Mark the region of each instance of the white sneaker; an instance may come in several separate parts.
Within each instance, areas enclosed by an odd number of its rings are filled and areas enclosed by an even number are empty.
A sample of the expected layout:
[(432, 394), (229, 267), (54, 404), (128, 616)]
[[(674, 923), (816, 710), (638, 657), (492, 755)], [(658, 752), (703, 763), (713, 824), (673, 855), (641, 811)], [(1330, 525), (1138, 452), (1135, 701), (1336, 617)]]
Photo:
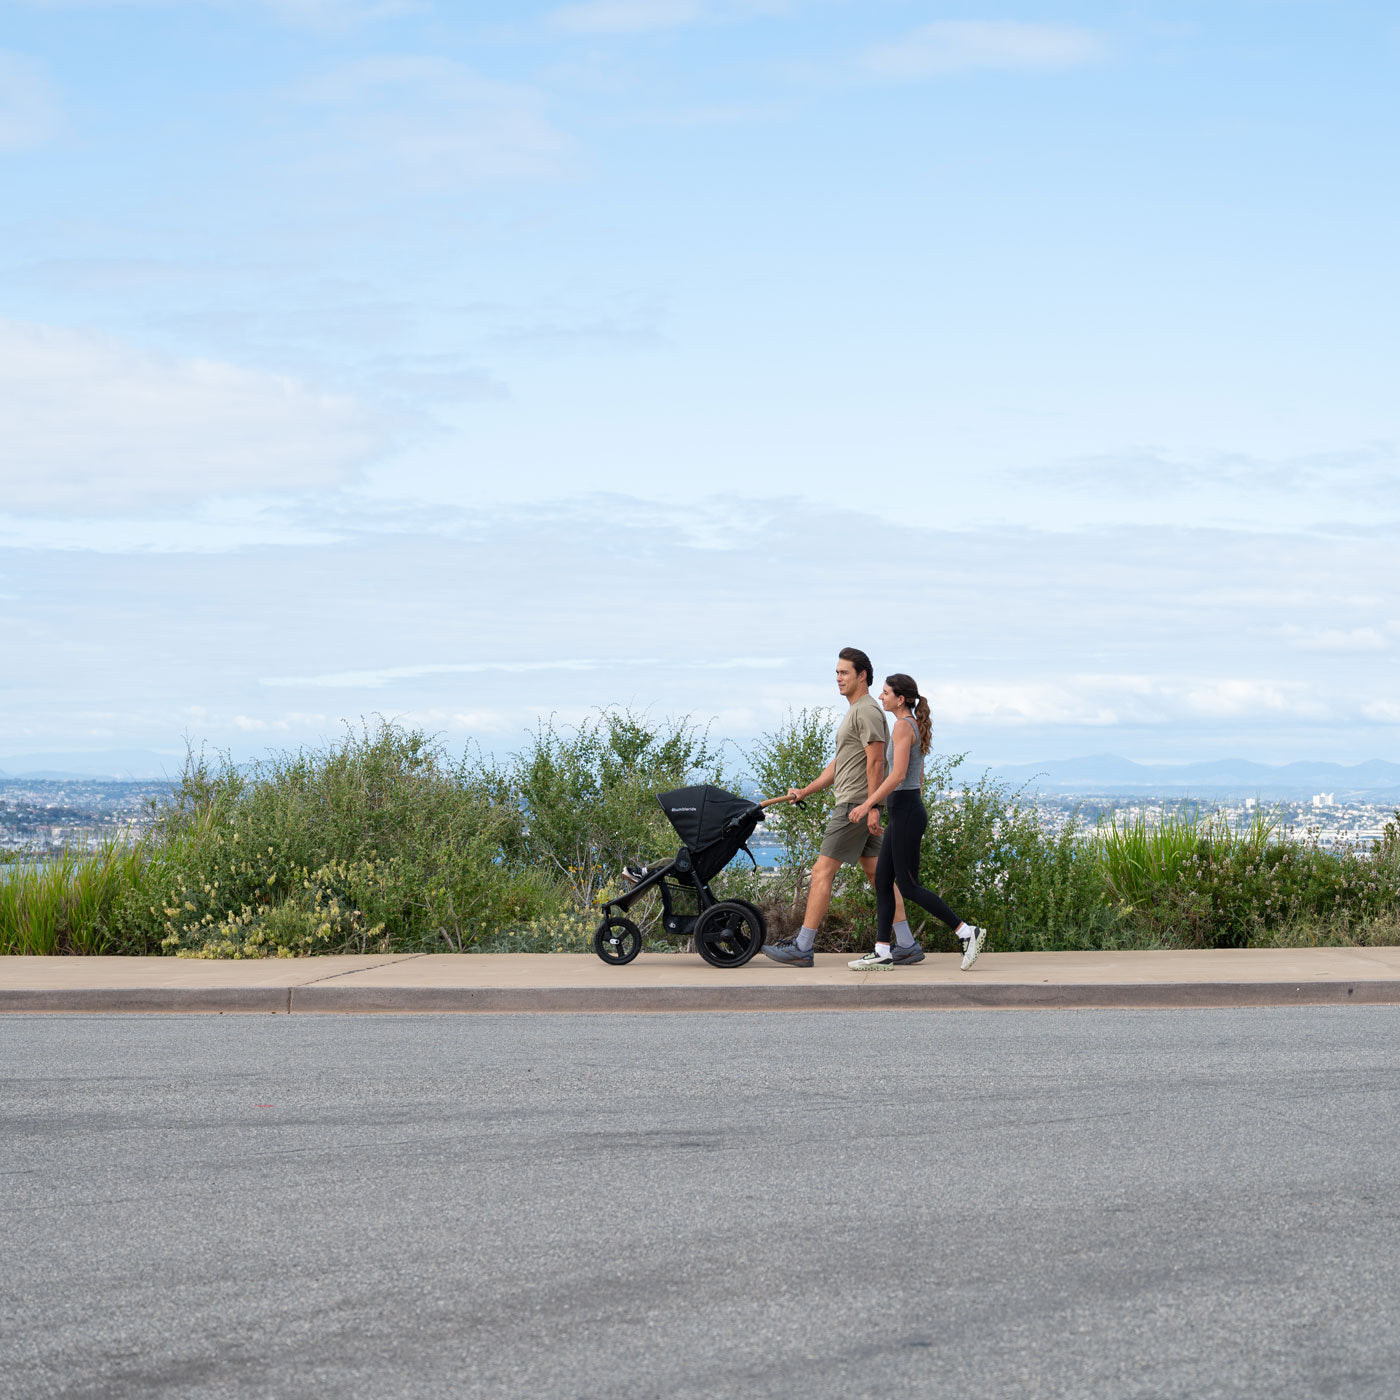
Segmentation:
[(877, 952), (873, 951), (848, 963), (848, 967), (854, 970), (862, 971), (876, 969), (891, 968), (895, 965), (891, 955), (882, 955)]
[(967, 970), (972, 967), (986, 942), (988, 934), (986, 929), (974, 926), (971, 936), (964, 942), (964, 954), (961, 964), (961, 970)]

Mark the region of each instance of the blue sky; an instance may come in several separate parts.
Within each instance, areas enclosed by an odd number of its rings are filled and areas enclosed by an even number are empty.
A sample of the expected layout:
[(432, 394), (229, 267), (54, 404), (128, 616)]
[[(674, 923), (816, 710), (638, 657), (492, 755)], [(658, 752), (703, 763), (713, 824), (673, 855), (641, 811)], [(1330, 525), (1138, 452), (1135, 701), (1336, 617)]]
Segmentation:
[(341, 719), (379, 712), (505, 749), (543, 712), (570, 719), (613, 701), (701, 717), (742, 739), (796, 706), (830, 702), (833, 652), (851, 642), (918, 678), (935, 703), (939, 745), (993, 763), (1113, 750), (1138, 759), (1396, 757), (1400, 732), (1399, 117), (1400, 19), (1392, 5), (1275, 0), (1234, 3), (933, 4), (909, 0), (606, 0), (551, 6), (340, 0), (0, 0), (0, 754), (181, 747), (184, 734), (243, 754), (332, 734)]

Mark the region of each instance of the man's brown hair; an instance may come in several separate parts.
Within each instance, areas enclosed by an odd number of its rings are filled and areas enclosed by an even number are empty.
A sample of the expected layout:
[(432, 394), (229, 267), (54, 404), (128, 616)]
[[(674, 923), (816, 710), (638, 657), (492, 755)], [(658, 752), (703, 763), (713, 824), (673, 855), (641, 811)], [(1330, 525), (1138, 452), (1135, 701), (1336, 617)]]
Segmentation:
[(851, 662), (859, 675), (864, 674), (867, 686), (873, 685), (873, 667), (869, 657), (864, 651), (853, 647), (845, 647), (838, 654), (839, 659)]

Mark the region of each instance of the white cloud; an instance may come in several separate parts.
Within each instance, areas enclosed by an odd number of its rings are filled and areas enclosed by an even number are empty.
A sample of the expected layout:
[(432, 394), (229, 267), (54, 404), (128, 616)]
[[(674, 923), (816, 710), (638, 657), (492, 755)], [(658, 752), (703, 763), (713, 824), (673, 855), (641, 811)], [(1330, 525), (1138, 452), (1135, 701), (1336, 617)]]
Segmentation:
[(760, 14), (780, 13), (789, 7), (785, 0), (579, 0), (551, 10), (545, 17), (546, 27), (559, 32), (589, 35), (622, 35), (655, 32), (706, 22), (734, 21)]
[(1314, 720), (1325, 716), (1328, 707), (1313, 696), (1306, 685), (1244, 678), (1211, 678), (1174, 684), (1171, 691), (1181, 693), (1180, 705), (1171, 707), (1171, 713), (1207, 721), (1288, 717), (1301, 720)]
[[(335, 724), (335, 720), (325, 714), (294, 712), (283, 715), (268, 717), (257, 717), (240, 714), (234, 715), (228, 723), (239, 733), (288, 733), (315, 728), (324, 729)], [(197, 718), (204, 724), (217, 717), (207, 714), (190, 717)]]
[[(346, 538), (342, 531), (287, 518), (286, 501), (259, 503), (273, 507), (246, 514), (226, 508), (247, 503), (227, 496), (209, 500), (194, 511), (180, 510), (157, 516), (165, 493), (155, 493), (141, 502), (147, 514), (60, 516), (0, 512), (0, 548), (73, 553), (186, 554), (229, 554), (262, 547), (290, 548), (332, 545)], [(5, 475), (0, 468), (0, 491), (4, 491)]]
[(427, 8), (427, 0), (255, 0), (255, 6), (249, 6), (246, 0), (14, 0), (35, 9), (53, 10), (106, 9), (219, 9), (234, 10), (257, 7), (283, 23), (313, 28), (335, 28), (422, 11)]
[[(21, 657), (10, 691), (0, 682), (0, 728), (53, 730), (52, 746), (79, 722), (82, 697), (96, 694), (126, 717), (114, 725), (125, 742), (166, 743), (186, 729), (213, 742), (309, 740), (374, 711), (509, 747), (540, 713), (569, 721), (610, 703), (716, 720), (716, 736), (737, 739), (773, 726), (788, 708), (840, 705), (830, 676), (837, 648), (854, 643), (868, 650), (880, 675), (908, 670), (932, 698), (939, 751), (971, 749), (975, 763), (1088, 751), (1191, 758), (1223, 753), (1277, 761), (1308, 756), (1366, 758), (1383, 751), (1398, 720), (1382, 652), (1336, 653), (1323, 668), (1301, 664), (1284, 631), (1385, 629), (1393, 613), (1395, 533), (1354, 531), (1297, 587), (1278, 588), (1279, 562), (1316, 556), (1313, 537), (1197, 530), (938, 532), (788, 500), (639, 501), (617, 496), (464, 507), (394, 502), (358, 489), (284, 503), (266, 518), (332, 531), (333, 545), (267, 541), (251, 554), (116, 552), (125, 519), (90, 537), (105, 553), (0, 555), (0, 589), (19, 596), (0, 611), (0, 655)], [(206, 518), (237, 519), (228, 501), (176, 531), (198, 540)], [(214, 705), (205, 719), (176, 713), (187, 702)], [(289, 610), (315, 624), (288, 629)]]
[(596, 34), (620, 34), (644, 32), (682, 26), (698, 20), (705, 11), (700, 0), (587, 0), (587, 3), (568, 4), (553, 11), (546, 17), (549, 27), (566, 32)]
[(0, 151), (25, 149), (43, 144), (56, 132), (59, 120), (59, 103), (51, 85), (40, 66), (24, 56), (0, 50)]
[(435, 676), (492, 673), (518, 674), (547, 671), (586, 671), (614, 663), (583, 658), (525, 662), (430, 663), (356, 671), (338, 672), (307, 676), (267, 677), (259, 683), (266, 687), (307, 688), (377, 689), (392, 684)]
[(1175, 493), (1194, 495), (1214, 487), (1247, 493), (1253, 499), (1264, 493), (1291, 496), (1310, 491), (1333, 498), (1344, 495), (1388, 506), (1395, 504), (1400, 452), (1394, 442), (1376, 441), (1345, 449), (1318, 452), (1287, 458), (1268, 458), (1237, 452), (1185, 457), (1147, 446), (1107, 456), (1069, 460), (1050, 466), (1016, 471), (1018, 482), (1051, 484), (1055, 489), (1160, 496)]
[(498, 401), (510, 398), (508, 387), (490, 373), (460, 355), (446, 354), (409, 354), (382, 356), (363, 366), (364, 381), (375, 393), (395, 396), (409, 402), (455, 404)]
[(501, 347), (563, 353), (596, 346), (627, 348), (655, 346), (663, 342), (664, 304), (657, 298), (632, 295), (614, 295), (603, 304), (586, 307), (570, 306), (559, 301), (500, 319), (501, 323), (486, 334), (490, 344)]
[(368, 160), (387, 164), (399, 173), (429, 184), (560, 174), (573, 151), (575, 143), (547, 120), (543, 95), (531, 88), (484, 78), (455, 61), (436, 57), (382, 56), (346, 65), (302, 85), (295, 94), (306, 104), (324, 108), (332, 115), (332, 148), (340, 162), (360, 167)]
[(1120, 674), (1090, 674), (1049, 679), (1033, 676), (991, 683), (942, 683), (925, 687), (938, 717), (954, 724), (989, 728), (1035, 726), (1079, 728), (1150, 727), (1227, 723), (1243, 719), (1314, 721), (1326, 717), (1328, 709), (1306, 685), (1233, 677), (1191, 677)]
[(1079, 27), (1003, 21), (940, 21), (925, 25), (899, 40), (869, 47), (860, 55), (861, 66), (873, 75), (897, 78), (916, 78), (945, 73), (983, 69), (1018, 70), (1054, 70), (1081, 66), (1101, 59), (1108, 49), (1101, 35)]
[(431, 663), (304, 676), (268, 677), (259, 682), (265, 687), (370, 689), (437, 676), (489, 674), (521, 674), (551, 672), (587, 672), (603, 670), (646, 669), (764, 670), (781, 668), (789, 664), (786, 658), (734, 657), (688, 662), (665, 661), (651, 656), (634, 655), (618, 658), (576, 658), (523, 661), (491, 661), (460, 663)]
[(375, 426), (361, 407), (345, 396), (323, 392), (299, 381), (210, 360), (158, 356), (102, 335), (0, 321), (0, 504), (12, 511), (52, 510), (87, 514), (182, 504), (213, 495), (296, 490), (340, 484), (350, 478), (380, 445)]
[(263, 0), (264, 7), (276, 17), (286, 22), (316, 27), (366, 22), (426, 11), (429, 7), (425, 0)]
[(1297, 650), (1335, 654), (1377, 652), (1388, 650), (1391, 642), (1383, 630), (1374, 626), (1363, 626), (1348, 629), (1332, 628), (1303, 629), (1297, 628), (1284, 629), (1291, 639), (1291, 645)]

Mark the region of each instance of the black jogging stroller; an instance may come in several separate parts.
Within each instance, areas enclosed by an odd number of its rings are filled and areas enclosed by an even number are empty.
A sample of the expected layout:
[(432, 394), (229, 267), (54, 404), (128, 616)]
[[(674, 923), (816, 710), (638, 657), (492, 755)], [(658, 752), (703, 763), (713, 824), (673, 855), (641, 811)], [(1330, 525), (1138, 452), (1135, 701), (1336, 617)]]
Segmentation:
[(740, 967), (756, 954), (765, 941), (766, 921), (758, 907), (742, 899), (719, 900), (708, 884), (742, 850), (754, 859), (746, 844), (764, 815), (764, 805), (703, 784), (656, 795), (683, 844), (673, 860), (623, 870), (624, 893), (604, 904), (604, 918), (594, 936), (595, 951), (604, 962), (615, 965), (630, 963), (642, 949), (641, 928), (626, 915), (634, 902), (653, 889), (661, 890), (663, 935), (678, 939), (693, 938), (696, 951), (713, 967)]

